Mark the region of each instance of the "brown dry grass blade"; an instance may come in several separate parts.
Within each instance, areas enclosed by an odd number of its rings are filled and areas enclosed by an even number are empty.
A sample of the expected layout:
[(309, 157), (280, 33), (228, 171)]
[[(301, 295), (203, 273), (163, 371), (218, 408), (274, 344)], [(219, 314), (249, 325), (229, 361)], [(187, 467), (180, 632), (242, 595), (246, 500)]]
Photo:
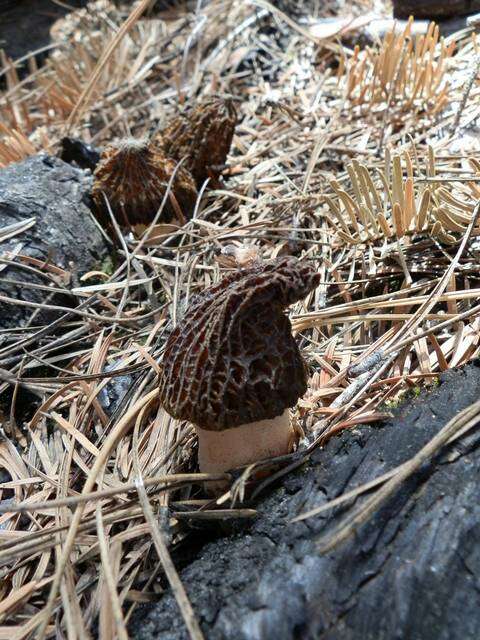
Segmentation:
[(323, 554), (339, 545), (353, 534), (357, 528), (367, 521), (370, 516), (401, 486), (403, 482), (418, 470), (424, 462), (430, 459), (439, 452), (444, 445), (461, 432), (463, 434), (478, 424), (480, 415), (480, 401), (478, 401), (463, 410), (446, 424), (437, 435), (432, 438), (416, 455), (396, 469), (396, 473), (372, 496), (362, 505), (345, 518), (330, 534), (321, 538), (318, 542), (318, 547)]
[[(125, 415), (117, 424), (105, 441), (100, 453), (95, 462), (85, 483), (82, 493), (90, 493), (97, 480), (98, 476), (106, 462), (114, 446), (131, 425), (131, 422), (138, 413), (158, 396), (158, 390), (155, 389), (140, 399)], [(47, 602), (42, 614), (43, 618), (37, 634), (38, 640), (43, 640), (53, 609), (65, 568), (73, 546), (77, 530), (84, 511), (85, 505), (81, 502), (77, 507), (68, 531), (57, 566)]]
[(134, 25), (140, 17), (152, 4), (152, 0), (142, 0), (134, 9), (113, 38), (103, 53), (96, 66), (88, 83), (79, 98), (67, 121), (65, 129), (66, 136), (80, 118), (83, 111), (86, 107), (89, 99), (102, 72), (116, 48), (123, 38)]

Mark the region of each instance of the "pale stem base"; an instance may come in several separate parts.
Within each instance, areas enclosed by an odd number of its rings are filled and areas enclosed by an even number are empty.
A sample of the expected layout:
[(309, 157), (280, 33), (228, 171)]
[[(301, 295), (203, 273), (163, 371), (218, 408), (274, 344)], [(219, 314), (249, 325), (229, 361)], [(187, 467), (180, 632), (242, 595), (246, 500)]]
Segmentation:
[(210, 431), (196, 427), (199, 445), (199, 463), (200, 471), (206, 473), (220, 473), (261, 460), (287, 454), (291, 451), (296, 438), (290, 419), (290, 414), (288, 408), (282, 415), (272, 419), (254, 422), (221, 431)]

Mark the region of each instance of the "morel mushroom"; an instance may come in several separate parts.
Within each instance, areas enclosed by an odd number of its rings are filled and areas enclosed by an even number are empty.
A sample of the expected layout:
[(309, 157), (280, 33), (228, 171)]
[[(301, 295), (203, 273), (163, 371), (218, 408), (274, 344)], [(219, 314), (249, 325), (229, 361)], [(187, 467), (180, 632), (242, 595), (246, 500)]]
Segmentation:
[[(105, 195), (120, 226), (131, 227), (139, 224), (146, 225), (152, 222), (164, 198), (168, 184), (177, 165), (176, 161), (166, 157), (162, 150), (154, 144), (145, 140), (126, 139), (117, 145), (111, 145), (104, 150), (94, 173), (94, 184), (92, 190), (92, 195), (98, 215), (105, 224), (109, 225), (109, 216), (105, 199)], [(183, 218), (190, 218), (193, 213), (197, 196), (197, 191), (192, 176), (185, 167), (179, 166), (176, 171), (170, 193), (161, 218), (161, 222), (169, 222), (175, 219), (181, 222)]]
[(199, 444), (199, 465), (202, 472), (221, 472), (260, 460), (285, 454), (291, 451), (295, 438), (288, 411), (307, 390), (307, 369), (291, 331), (291, 322), (284, 312), (288, 306), (302, 299), (318, 285), (319, 275), (310, 264), (288, 257), (233, 272), (198, 295), (167, 341), (160, 380), (160, 398), (164, 407), (173, 417), (191, 422), (196, 428)]
[(178, 161), (186, 157), (185, 165), (191, 172), (199, 189), (208, 177), (217, 182), (224, 167), (230, 149), (237, 120), (237, 115), (232, 100), (211, 96), (189, 108), (172, 120), (160, 134), (159, 142), (167, 155)]

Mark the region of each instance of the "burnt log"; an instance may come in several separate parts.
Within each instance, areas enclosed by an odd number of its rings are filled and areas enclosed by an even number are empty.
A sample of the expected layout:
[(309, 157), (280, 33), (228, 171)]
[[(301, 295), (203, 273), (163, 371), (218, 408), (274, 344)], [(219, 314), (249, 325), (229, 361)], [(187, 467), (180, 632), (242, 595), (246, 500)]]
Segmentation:
[(480, 0), (475, 0), (393, 0), (394, 12), (394, 16), (400, 18), (407, 18), (411, 15), (416, 18), (420, 18), (434, 20), (439, 20), (452, 17), (456, 17), (480, 11)]
[[(89, 208), (89, 196), (92, 180), (91, 174), (74, 167), (57, 158), (38, 154), (18, 163), (12, 164), (0, 171), (0, 230), (35, 218), (35, 223), (20, 234), (14, 233), (0, 244), (2, 259), (0, 266), (0, 294), (13, 300), (76, 306), (77, 301), (68, 296), (68, 283), (64, 283), (65, 293), (60, 299), (51, 296), (47, 290), (38, 287), (51, 285), (51, 280), (41, 277), (40, 270), (32, 271), (31, 265), (22, 265), (15, 257), (17, 253), (63, 268), (77, 278), (86, 271), (100, 266), (101, 262), (108, 254), (108, 246)], [(0, 327), (18, 327), (23, 325), (34, 312), (33, 308), (0, 300)], [(62, 313), (54, 311), (43, 316), (43, 321), (56, 319)]]
[[(351, 505), (293, 524), (292, 518), (382, 474), (415, 455), (455, 414), (480, 398), (480, 366), (473, 364), (441, 375), (440, 385), (431, 392), (405, 401), (387, 423), (357, 428), (331, 440), (323, 450), (317, 450), (305, 467), (287, 477), (278, 488), (257, 505), (260, 514), (249, 529), (206, 543), (194, 561), (181, 571), (181, 577), (206, 638), (210, 640), (289, 640), (298, 639), (387, 640), (406, 638), (413, 640), (477, 640), (480, 636), (480, 431), (477, 425), (468, 435), (444, 449), (405, 483), (347, 542), (322, 555), (316, 541), (345, 515)], [(188, 637), (173, 595), (168, 591), (157, 604), (144, 606), (131, 623), (131, 637), (137, 640), (183, 640)]]

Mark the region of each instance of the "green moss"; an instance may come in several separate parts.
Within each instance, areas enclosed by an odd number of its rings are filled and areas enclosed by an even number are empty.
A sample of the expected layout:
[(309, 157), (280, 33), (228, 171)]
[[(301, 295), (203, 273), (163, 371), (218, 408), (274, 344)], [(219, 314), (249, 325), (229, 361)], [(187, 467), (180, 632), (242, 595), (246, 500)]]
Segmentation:
[(102, 271), (109, 276), (113, 275), (114, 269), (114, 265), (112, 257), (109, 255), (104, 258), (101, 264), (100, 270)]
[(386, 400), (384, 404), (385, 407), (389, 409), (396, 409), (402, 403), (403, 399), (403, 397), (398, 397), (398, 398), (390, 400)]
[(383, 404), (384, 407), (390, 410), (396, 409), (403, 404), (406, 400), (419, 397), (423, 392), (427, 392), (440, 385), (440, 377), (435, 377), (426, 381), (425, 384), (420, 385), (416, 385), (399, 393), (399, 395), (395, 398), (386, 400)]

